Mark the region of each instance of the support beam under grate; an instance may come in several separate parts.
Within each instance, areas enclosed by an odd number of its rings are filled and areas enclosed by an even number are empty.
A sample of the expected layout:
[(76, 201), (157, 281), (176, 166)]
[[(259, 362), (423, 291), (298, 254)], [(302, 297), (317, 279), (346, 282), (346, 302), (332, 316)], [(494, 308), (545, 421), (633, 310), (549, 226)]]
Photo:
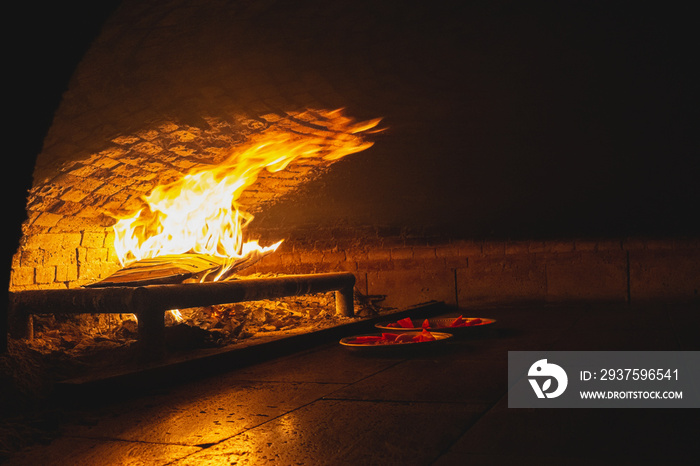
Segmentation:
[(305, 295), (335, 291), (336, 301), (336, 311), (339, 315), (354, 316), (353, 292), (355, 280), (354, 274), (342, 272), (321, 274), (297, 275), (203, 283), (169, 284), (132, 287), (115, 287), (56, 290), (35, 290), (10, 293), (10, 334), (17, 339), (31, 337), (31, 314), (99, 314), (106, 313), (135, 314), (138, 319), (138, 339), (147, 354), (161, 354), (164, 349), (165, 314), (168, 310)]

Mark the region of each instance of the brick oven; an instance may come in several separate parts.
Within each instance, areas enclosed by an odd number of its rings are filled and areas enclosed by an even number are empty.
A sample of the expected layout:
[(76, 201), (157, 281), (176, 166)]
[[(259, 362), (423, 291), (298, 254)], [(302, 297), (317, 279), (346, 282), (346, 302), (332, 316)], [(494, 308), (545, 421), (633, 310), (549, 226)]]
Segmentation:
[[(159, 185), (173, 181), (198, 168), (218, 164), (233, 151), (270, 132), (293, 134), (328, 132), (338, 122), (381, 119), (385, 131), (368, 136), (374, 145), (337, 160), (305, 158), (273, 173), (264, 170), (237, 200), (254, 218), (245, 233), (265, 245), (284, 239), (279, 249), (239, 272), (243, 274), (305, 274), (348, 272), (355, 276), (355, 290), (365, 296), (380, 296), (384, 306), (399, 309), (432, 300), (463, 307), (521, 302), (697, 299), (700, 245), (687, 221), (636, 221), (669, 210), (634, 196), (649, 191), (625, 180), (637, 178), (655, 163), (641, 160), (636, 168), (625, 164), (629, 156), (609, 158), (617, 143), (592, 137), (574, 148), (563, 141), (581, 135), (556, 116), (565, 106), (582, 106), (597, 77), (580, 72), (591, 55), (577, 45), (577, 30), (567, 37), (579, 61), (565, 62), (533, 17), (490, 15), (488, 25), (471, 19), (458, 3), (427, 16), (421, 8), (340, 2), (332, 8), (278, 6), (264, 10), (243, 1), (232, 6), (209, 1), (192, 8), (196, 21), (183, 9), (125, 1), (113, 12), (76, 67), (39, 151), (28, 195), (20, 245), (11, 263), (10, 291), (77, 289), (106, 278), (122, 268), (115, 250), (114, 217), (142, 209), (142, 198)], [(503, 26), (515, 29), (505, 44), (480, 42)], [(495, 69), (495, 56), (509, 55), (511, 69)], [(689, 186), (691, 171), (678, 169), (680, 186)], [(662, 222), (681, 233), (648, 227)], [(679, 154), (673, 154), (674, 170), (685, 165)], [(592, 103), (587, 112), (604, 112)], [(684, 193), (697, 197), (697, 187)]]
[[(5, 74), (20, 81), (4, 89), (19, 105), (4, 114), (16, 127), (5, 131), (6, 229), (12, 230), (4, 268), (7, 304), (0, 312), (0, 457), (12, 464), (237, 464), (276, 461), (286, 464), (370, 463), (409, 464), (515, 463), (522, 459), (561, 463), (697, 461), (694, 411), (680, 408), (693, 402), (691, 353), (697, 353), (700, 300), (700, 191), (696, 125), (695, 16), (678, 7), (640, 2), (596, 2), (304, 0), (106, 0), (95, 2), (14, 2), (6, 16), (15, 24)], [(550, 409), (580, 394), (575, 369), (553, 358), (570, 350), (591, 355), (635, 353), (647, 359), (641, 370), (675, 353), (687, 353), (669, 368), (681, 378), (648, 388), (682, 394), (666, 400), (635, 396), (648, 385), (631, 384), (608, 400), (591, 396), (590, 409)], [(221, 186), (229, 198), (207, 198), (170, 225), (157, 203), (218, 193)], [(553, 380), (533, 371), (556, 365), (568, 372), (560, 400), (534, 399), (550, 391)], [(510, 368), (520, 352), (551, 353), (551, 364)], [(510, 408), (521, 386), (543, 410)], [(177, 191), (211, 173), (216, 188)], [(243, 255), (242, 243), (251, 240), (261, 247)], [(228, 183), (231, 174), (246, 174), (242, 183)]]

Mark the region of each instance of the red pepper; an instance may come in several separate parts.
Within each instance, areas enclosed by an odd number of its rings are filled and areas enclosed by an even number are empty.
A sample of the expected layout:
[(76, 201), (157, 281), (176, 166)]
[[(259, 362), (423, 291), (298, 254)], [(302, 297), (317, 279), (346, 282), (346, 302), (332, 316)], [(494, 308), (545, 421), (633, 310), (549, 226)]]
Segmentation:
[(458, 318), (453, 321), (450, 325), (450, 327), (453, 327), (464, 326), (465, 324), (463, 320), (463, 317), (460, 315)]
[(437, 340), (436, 339), (428, 330), (424, 329), (423, 330), (420, 334), (413, 337), (413, 341), (416, 342), (424, 342)]
[(472, 319), (467, 319), (467, 320), (464, 325), (465, 326), (475, 326), (480, 325), (482, 324), (482, 320), (479, 318), (476, 318)]
[(428, 319), (425, 319), (422, 325), (423, 330), (424, 329), (426, 329), (430, 328), (430, 324)]
[(350, 343), (357, 344), (375, 343), (382, 339), (382, 337), (378, 336), (358, 336), (351, 340)]
[(397, 322), (402, 328), (415, 328), (413, 323), (409, 316), (406, 318), (402, 319)]
[(423, 329), (421, 333), (417, 335), (412, 335), (409, 333), (402, 333), (398, 334), (390, 333), (382, 333), (381, 336), (370, 335), (364, 336), (358, 336), (347, 342), (354, 344), (377, 345), (398, 344), (405, 343), (422, 342), (433, 341), (437, 339), (426, 329)]

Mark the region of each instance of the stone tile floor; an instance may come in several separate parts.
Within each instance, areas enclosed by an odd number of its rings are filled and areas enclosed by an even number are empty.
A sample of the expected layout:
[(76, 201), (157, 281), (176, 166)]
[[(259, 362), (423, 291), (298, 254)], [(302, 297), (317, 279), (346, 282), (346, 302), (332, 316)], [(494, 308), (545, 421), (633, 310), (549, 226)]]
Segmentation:
[(49, 444), (32, 447), (11, 458), (7, 465), (90, 465), (139, 464), (147, 465), (252, 464), (310, 465), (377, 464), (425, 465), (572, 464), (695, 464), (698, 454), (698, 417), (695, 409), (508, 409), (507, 352), (512, 350), (698, 350), (700, 321), (697, 305), (659, 304), (642, 306), (600, 305), (517, 306), (479, 311), (499, 320), (491, 331), (450, 341), (426, 353), (357, 354), (334, 342), (202, 379), (152, 390), (139, 396), (67, 410), (61, 436)]

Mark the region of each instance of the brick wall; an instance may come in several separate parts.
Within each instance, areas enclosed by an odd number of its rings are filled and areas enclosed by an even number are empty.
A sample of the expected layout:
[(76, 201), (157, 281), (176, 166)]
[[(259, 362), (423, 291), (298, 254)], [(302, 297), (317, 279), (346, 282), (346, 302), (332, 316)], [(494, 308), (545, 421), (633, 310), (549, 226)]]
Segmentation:
[(350, 271), (356, 275), (358, 291), (371, 295), (386, 295), (385, 305), (399, 308), (433, 300), (464, 306), (521, 302), (584, 301), (700, 300), (700, 240), (644, 240), (496, 241), (455, 241), (432, 244), (413, 240), (408, 245), (405, 239), (375, 238), (358, 244), (347, 244), (329, 249), (320, 249), (309, 243), (284, 243), (276, 254), (268, 256), (250, 270), (258, 272), (312, 273), (335, 271)]
[[(315, 232), (312, 240), (298, 233), (284, 242), (276, 253), (267, 256), (242, 273), (276, 273), (299, 274), (348, 271), (356, 275), (358, 292), (369, 295), (385, 295), (384, 305), (400, 308), (432, 300), (465, 306), (521, 302), (582, 301), (700, 300), (700, 240), (658, 240), (626, 239), (547, 241), (441, 241), (399, 237), (381, 237), (372, 228), (342, 232)], [(41, 233), (25, 237), (22, 248), (15, 257), (11, 286), (12, 290), (77, 287), (107, 276), (120, 268), (112, 248), (113, 234), (109, 228), (87, 229), (73, 233)]]
[(114, 235), (109, 228), (100, 229), (82, 229), (73, 233), (65, 232), (43, 232), (24, 236), (19, 251), (14, 255), (11, 277), (10, 290), (15, 291), (30, 289), (69, 288), (78, 287), (108, 276), (120, 268), (113, 246)]

